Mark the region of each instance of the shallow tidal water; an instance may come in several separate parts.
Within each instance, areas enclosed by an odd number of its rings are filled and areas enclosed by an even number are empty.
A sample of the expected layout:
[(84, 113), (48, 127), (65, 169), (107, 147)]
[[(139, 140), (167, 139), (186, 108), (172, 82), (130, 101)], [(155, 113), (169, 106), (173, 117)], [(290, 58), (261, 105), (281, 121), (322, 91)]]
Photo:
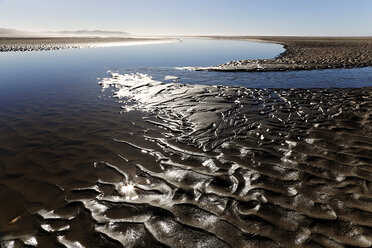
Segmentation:
[(175, 67), (216, 65), (231, 60), (251, 58), (272, 58), (284, 50), (279, 45), (251, 43), (239, 41), (187, 40), (181, 43), (137, 46), (20, 53), (0, 53), (0, 247), (342, 247), (346, 246), (367, 247), (372, 246), (372, 127), (371, 122), (372, 100), (372, 68), (294, 72), (235, 73), (183, 71)]

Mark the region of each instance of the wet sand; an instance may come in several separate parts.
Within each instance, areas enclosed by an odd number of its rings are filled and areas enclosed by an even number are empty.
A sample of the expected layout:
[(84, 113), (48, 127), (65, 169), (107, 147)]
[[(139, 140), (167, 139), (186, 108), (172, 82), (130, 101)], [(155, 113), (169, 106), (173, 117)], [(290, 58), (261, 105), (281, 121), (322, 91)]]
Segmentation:
[(103, 46), (107, 46), (124, 45), (132, 43), (148, 43), (167, 42), (175, 41), (175, 39), (167, 39), (145, 38), (79, 38), (75, 37), (67, 38), (54, 37), (46, 38), (4, 38), (0, 37), (0, 52), (30, 51), (56, 50), (78, 48), (96, 47)]
[[(41, 100), (39, 106), (29, 105), (25, 99), (25, 107), (0, 109), (0, 173), (2, 208), (0, 215), (1, 244), (6, 247), (36, 246), (41, 247), (287, 247), (370, 247), (372, 243), (372, 179), (371, 175), (372, 119), (372, 88), (346, 89), (253, 89), (241, 87), (169, 84), (156, 81), (143, 74), (122, 75), (115, 73), (99, 82), (106, 91), (94, 106), (85, 98), (50, 106)], [(113, 94), (118, 99), (104, 98)]]
[(98, 82), (104, 92), (92, 88), (90, 92), (68, 100), (57, 91), (32, 98), (27, 92), (16, 99), (1, 99), (5, 104), (0, 106), (0, 245), (4, 247), (239, 247), (371, 247), (372, 241), (372, 88), (310, 89), (260, 89), (224, 86), (189, 85), (156, 81), (144, 74), (112, 74)]
[(283, 45), (286, 51), (274, 59), (256, 60), (244, 60), (228, 62), (217, 66), (192, 68), (195, 70), (221, 71), (281, 71), (308, 70), (338, 68), (351, 68), (372, 66), (372, 37), (282, 37), (278, 36), (274, 37), (264, 36), (247, 37), (241, 36), (211, 36), (203, 38), (224, 39), (232, 39), (275, 43)]

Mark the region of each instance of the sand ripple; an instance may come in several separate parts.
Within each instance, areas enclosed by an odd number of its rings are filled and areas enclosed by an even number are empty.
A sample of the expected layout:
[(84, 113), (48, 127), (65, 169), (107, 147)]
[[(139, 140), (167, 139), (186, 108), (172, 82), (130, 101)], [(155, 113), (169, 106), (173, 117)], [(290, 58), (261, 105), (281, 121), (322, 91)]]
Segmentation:
[[(93, 239), (97, 247), (342, 247), (347, 246), (370, 247), (372, 243), (372, 142), (371, 131), (372, 88), (352, 89), (252, 89), (239, 87), (167, 84), (157, 81), (144, 74), (121, 75), (113, 72), (110, 77), (99, 81), (104, 89), (113, 87), (115, 95), (122, 106), (123, 116), (129, 113), (137, 113), (142, 116), (143, 123), (139, 126), (135, 122), (131, 128), (132, 135), (118, 135), (111, 139), (119, 149), (120, 162), (95, 161), (89, 173), (96, 178), (94, 183), (64, 191), (65, 203), (54, 210), (37, 209), (33, 214), (40, 224), (44, 236), (53, 237), (55, 244), (62, 244), (67, 247), (89, 247)], [(23, 237), (16, 239), (8, 239), (1, 244), (7, 248), (9, 242), (30, 243), (38, 241)], [(82, 225), (86, 228), (76, 234)]]

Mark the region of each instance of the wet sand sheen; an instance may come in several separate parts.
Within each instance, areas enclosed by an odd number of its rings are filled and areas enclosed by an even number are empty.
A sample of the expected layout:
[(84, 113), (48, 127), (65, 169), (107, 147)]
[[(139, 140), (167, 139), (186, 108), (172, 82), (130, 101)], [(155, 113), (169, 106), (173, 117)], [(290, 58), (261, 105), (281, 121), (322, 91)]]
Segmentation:
[[(54, 102), (44, 101), (20, 104), (15, 107), (10, 103), (0, 107), (0, 197), (3, 201), (0, 217), (0, 243), (2, 247), (225, 247), (370, 247), (372, 243), (371, 110), (371, 88), (347, 89), (255, 89), (242, 87), (191, 85), (158, 82), (145, 74), (124, 74), (112, 73), (109, 78), (102, 79), (99, 83), (105, 91), (95, 103), (83, 97), (75, 101)], [(299, 46), (307, 43), (311, 49), (319, 41), (301, 41)], [(337, 62), (327, 61), (324, 65), (338, 66)], [(301, 68), (311, 69), (314, 64), (303, 64)], [(43, 50), (45, 45), (30, 48)], [(286, 66), (297, 64), (285, 62)], [(113, 94), (117, 99), (109, 98)]]
[[(169, 84), (156, 81), (144, 74), (121, 75), (114, 72), (110, 77), (99, 81), (109, 96), (112, 88), (120, 104), (122, 113), (118, 115), (119, 107), (116, 102), (105, 98), (96, 107), (84, 106), (84, 98), (79, 105), (66, 103), (64, 116), (53, 116), (53, 108), (37, 114), (37, 109), (27, 109), (23, 120), (14, 118), (16, 110), (1, 111), (1, 133), (6, 134), (0, 138), (1, 199), (10, 199), (0, 217), (2, 244), (37, 244), (41, 247), (54, 247), (62, 244), (67, 247), (201, 247), (333, 247), (345, 245), (367, 247), (372, 245), (372, 219), (371, 132), (372, 89), (254, 89), (239, 87)], [(31, 128), (25, 132), (24, 123), (28, 123)], [(10, 224), (18, 215), (22, 218)]]

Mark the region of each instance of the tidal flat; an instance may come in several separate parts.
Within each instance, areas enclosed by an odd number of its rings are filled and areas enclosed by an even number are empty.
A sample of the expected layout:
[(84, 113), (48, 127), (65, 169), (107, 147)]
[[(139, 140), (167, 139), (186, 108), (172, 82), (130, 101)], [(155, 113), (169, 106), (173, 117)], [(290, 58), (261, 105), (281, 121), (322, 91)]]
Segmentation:
[[(280, 82), (277, 87), (249, 87), (251, 73), (208, 72), (178, 70), (173, 67), (195, 66), (188, 60), (180, 61), (177, 53), (171, 53), (175, 61), (155, 53), (139, 62), (140, 51), (162, 51), (162, 46), (171, 51), (176, 51), (178, 44), (148, 44), (140, 48), (106, 48), (16, 53), (1, 53), (7, 59), (0, 60), (5, 69), (0, 69), (0, 226), (0, 243), (2, 247), (346, 247), (370, 247), (372, 243), (372, 83), (368, 79), (369, 70), (361, 70), (362, 79), (349, 72), (342, 87), (331, 87), (326, 83), (316, 88), (314, 82), (325, 81), (324, 75), (320, 73), (302, 87), (300, 76), (288, 86), (281, 77), (283, 72), (259, 72)], [(186, 40), (184, 58), (188, 55), (194, 60), (203, 60), (201, 45), (188, 47)], [(220, 43), (206, 41), (206, 47), (213, 47), (211, 54), (224, 53)], [(260, 61), (271, 59), (275, 54), (252, 58)], [(325, 70), (329, 74), (334, 73), (331, 80), (337, 80), (340, 74)], [(120, 64), (120, 61), (136, 61), (136, 64)], [(225, 43), (230, 47), (241, 43)], [(241, 61), (236, 56), (232, 61)], [(219, 78), (216, 84), (211, 79)]]
[(150, 38), (113, 38), (91, 37), (0, 37), (0, 52), (9, 52), (32, 51), (62, 50), (63, 49), (86, 48), (100, 47), (111, 46), (121, 46), (130, 45), (147, 44), (160, 43), (175, 42), (178, 40), (172, 39)]
[(229, 71), (284, 71), (307, 70), (312, 70), (336, 68), (347, 68), (366, 67), (372, 65), (372, 37), (320, 37), (282, 36), (276, 37), (264, 36), (248, 37), (240, 36), (233, 37), (215, 36), (207, 37), (204, 38), (221, 39), (232, 39), (265, 42), (281, 44), (285, 47), (285, 51), (275, 58), (271, 59), (247, 60), (232, 61), (216, 66), (194, 68), (197, 70)]

